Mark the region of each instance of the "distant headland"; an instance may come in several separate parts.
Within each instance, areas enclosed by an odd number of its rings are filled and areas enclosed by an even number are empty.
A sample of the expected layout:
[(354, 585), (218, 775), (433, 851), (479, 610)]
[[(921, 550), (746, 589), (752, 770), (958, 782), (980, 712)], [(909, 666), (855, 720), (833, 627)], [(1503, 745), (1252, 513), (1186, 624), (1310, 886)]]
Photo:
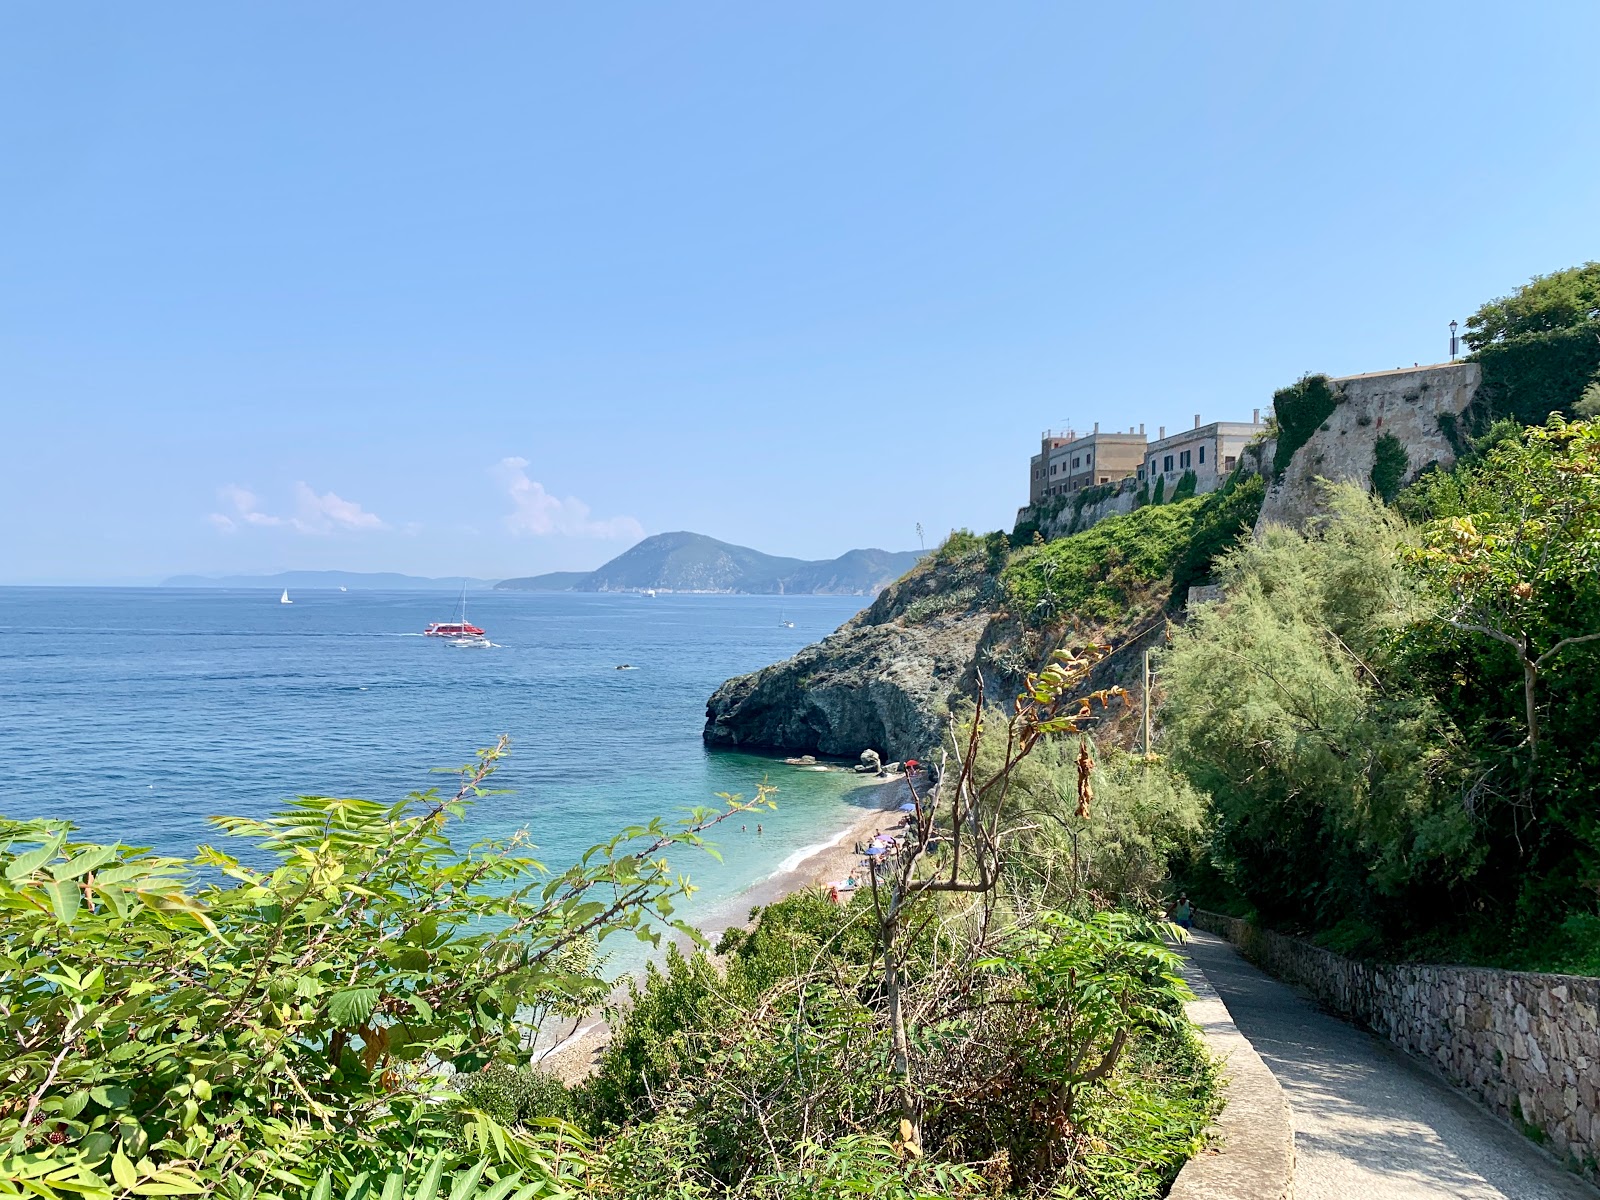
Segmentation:
[(811, 561), (774, 556), (690, 532), (654, 534), (592, 572), (553, 572), (530, 577), (507, 579), (495, 585), (498, 590), (603, 592), (608, 591), (655, 591), (801, 595), (808, 594), (873, 595), (908, 571), (922, 555), (912, 551), (892, 552), (876, 549), (855, 549), (830, 560)]

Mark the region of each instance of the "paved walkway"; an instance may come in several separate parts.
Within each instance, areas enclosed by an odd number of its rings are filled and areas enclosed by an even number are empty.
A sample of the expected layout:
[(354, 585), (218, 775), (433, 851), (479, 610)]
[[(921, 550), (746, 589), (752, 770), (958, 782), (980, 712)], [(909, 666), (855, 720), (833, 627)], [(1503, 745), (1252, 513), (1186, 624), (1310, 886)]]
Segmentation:
[(1225, 940), (1196, 930), (1187, 950), (1225, 1002), (1237, 1026), (1280, 1081), (1289, 1101), (1295, 1134), (1294, 1200), (1598, 1200), (1600, 1192), (1561, 1168), (1515, 1132), (1396, 1049), (1318, 1009), (1311, 1001), (1242, 960)]

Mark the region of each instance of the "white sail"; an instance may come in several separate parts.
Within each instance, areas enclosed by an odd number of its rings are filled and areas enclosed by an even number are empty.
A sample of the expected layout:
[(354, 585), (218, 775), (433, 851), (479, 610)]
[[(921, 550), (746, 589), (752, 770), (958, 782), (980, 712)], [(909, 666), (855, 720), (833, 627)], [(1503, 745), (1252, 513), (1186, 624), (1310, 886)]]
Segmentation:
[(284, 589), (280, 598), (280, 604), (292, 604), (293, 602), (290, 598), (287, 589)]

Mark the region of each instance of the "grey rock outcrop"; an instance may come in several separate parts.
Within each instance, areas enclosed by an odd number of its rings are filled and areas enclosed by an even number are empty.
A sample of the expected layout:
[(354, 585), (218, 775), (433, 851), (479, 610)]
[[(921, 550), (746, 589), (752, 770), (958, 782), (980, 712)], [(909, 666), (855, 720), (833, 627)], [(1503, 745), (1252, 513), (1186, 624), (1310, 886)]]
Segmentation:
[(966, 689), (991, 620), (992, 582), (953, 575), (939, 565), (918, 568), (880, 595), (873, 605), (821, 642), (806, 647), (789, 660), (725, 682), (709, 699), (703, 739), (710, 746), (855, 759), (867, 748), (879, 752), (884, 762), (922, 757), (939, 744), (952, 696)]

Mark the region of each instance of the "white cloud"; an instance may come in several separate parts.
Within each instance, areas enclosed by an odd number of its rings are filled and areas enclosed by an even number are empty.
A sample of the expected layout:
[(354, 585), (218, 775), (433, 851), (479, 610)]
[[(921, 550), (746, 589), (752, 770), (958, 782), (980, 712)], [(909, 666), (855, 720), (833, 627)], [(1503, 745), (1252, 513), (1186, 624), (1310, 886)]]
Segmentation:
[(513, 504), (513, 511), (505, 517), (505, 523), (514, 534), (544, 536), (552, 534), (598, 538), (639, 539), (644, 536), (643, 526), (630, 515), (595, 520), (588, 505), (575, 497), (559, 498), (549, 494), (541, 484), (527, 475), (528, 460), (520, 457), (506, 457), (492, 470), (505, 488)]
[(300, 532), (317, 533), (384, 529), (384, 523), (376, 514), (365, 511), (359, 503), (343, 499), (331, 491), (320, 495), (304, 482), (298, 482), (295, 488), (297, 514), (291, 521)]
[(258, 497), (247, 489), (231, 484), (218, 490), (218, 497), (232, 512), (212, 512), (209, 521), (222, 533), (235, 533), (243, 525), (261, 527), (288, 527), (304, 534), (322, 535), (342, 531), (382, 530), (386, 525), (376, 514), (365, 511), (359, 503), (346, 500), (332, 492), (319, 494), (306, 483), (298, 481), (294, 490), (296, 506), (293, 516), (277, 516), (262, 511)]

